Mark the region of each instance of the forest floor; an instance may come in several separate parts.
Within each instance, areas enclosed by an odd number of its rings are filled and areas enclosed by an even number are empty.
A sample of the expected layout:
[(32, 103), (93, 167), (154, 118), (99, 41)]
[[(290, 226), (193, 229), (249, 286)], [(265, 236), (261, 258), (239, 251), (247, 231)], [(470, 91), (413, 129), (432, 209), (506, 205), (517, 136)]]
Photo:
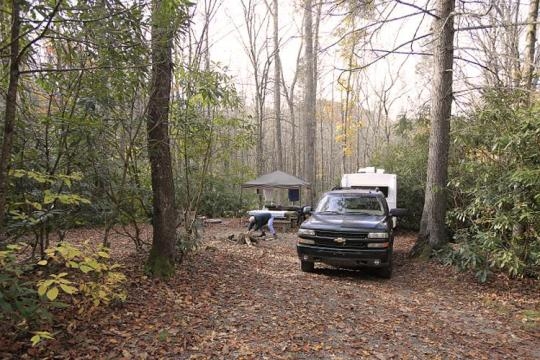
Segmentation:
[[(0, 357), (11, 358), (112, 359), (427, 359), (540, 359), (539, 282), (530, 280), (510, 281), (502, 276), (480, 286), (471, 276), (433, 262), (428, 263), (412, 261), (405, 255), (414, 242), (414, 234), (399, 234), (395, 240), (394, 276), (388, 281), (368, 272), (338, 270), (318, 265), (314, 274), (300, 272), (295, 246), (296, 233), (281, 233), (277, 240), (263, 241), (254, 246), (238, 245), (227, 240), (225, 236), (243, 231), (239, 220), (228, 220), (220, 224), (206, 225), (202, 245), (184, 260), (171, 280), (159, 281), (146, 277), (143, 272), (144, 254), (137, 254), (128, 239), (115, 239), (112, 244), (113, 257), (124, 265), (128, 280), (128, 301), (119, 307), (104, 309), (98, 316), (72, 324), (44, 346), (33, 348), (12, 344), (13, 348), (0, 350)], [(99, 239), (99, 231), (76, 231), (72, 236)]]

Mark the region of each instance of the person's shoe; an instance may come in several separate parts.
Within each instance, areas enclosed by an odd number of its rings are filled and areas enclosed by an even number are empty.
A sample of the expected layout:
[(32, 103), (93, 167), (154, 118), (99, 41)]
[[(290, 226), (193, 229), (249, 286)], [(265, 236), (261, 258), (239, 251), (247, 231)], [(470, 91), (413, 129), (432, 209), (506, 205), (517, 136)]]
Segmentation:
[(272, 236), (274, 240), (278, 239), (277, 234), (273, 234), (273, 236)]
[(264, 231), (258, 236), (261, 237), (265, 237), (266, 235)]

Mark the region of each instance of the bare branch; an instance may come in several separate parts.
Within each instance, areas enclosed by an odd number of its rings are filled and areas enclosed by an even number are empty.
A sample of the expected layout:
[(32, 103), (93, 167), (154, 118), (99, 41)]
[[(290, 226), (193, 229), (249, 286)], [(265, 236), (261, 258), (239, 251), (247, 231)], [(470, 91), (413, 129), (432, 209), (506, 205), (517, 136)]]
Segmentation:
[(53, 19), (53, 18), (58, 11), (60, 6), (63, 0), (59, 0), (56, 4), (49, 16), (48, 20), (44, 28), (40, 34), (30, 41), (22, 48), (17, 57), (17, 63), (28, 49), (35, 43), (45, 36), (45, 34), (49, 28)]
[(75, 68), (53, 69), (41, 69), (23, 70), (19, 72), (22, 75), (26, 74), (47, 73), (60, 73), (75, 72), (93, 70), (125, 70), (134, 69), (149, 68), (152, 64), (148, 64), (135, 66), (121, 67), (106, 66), (88, 67)]
[(429, 10), (423, 8), (414, 4), (410, 3), (400, 0), (394, 0), (398, 3), (411, 7), (420, 11), (421, 12), (437, 19), (441, 19), (436, 15), (434, 14)]

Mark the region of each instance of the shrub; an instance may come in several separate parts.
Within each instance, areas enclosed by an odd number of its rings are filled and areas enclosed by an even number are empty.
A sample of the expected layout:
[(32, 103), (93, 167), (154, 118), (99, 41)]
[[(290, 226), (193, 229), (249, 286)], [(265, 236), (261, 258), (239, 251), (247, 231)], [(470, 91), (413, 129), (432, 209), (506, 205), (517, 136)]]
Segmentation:
[(47, 304), (43, 305), (39, 297), (35, 288), (35, 282), (27, 275), (33, 266), (28, 264), (22, 263), (17, 260), (17, 256), (22, 250), (22, 245), (8, 245), (5, 250), (0, 251), (0, 323), (7, 327), (8, 331), (12, 332), (16, 335), (30, 330), (30, 329), (52, 320), (51, 314), (49, 313)]
[(540, 140), (540, 103), (526, 108), (515, 94), (492, 93), (486, 96), (484, 105), (476, 111), (468, 118), (456, 123), (454, 132), (455, 150), (460, 160), (453, 166), (450, 188), (453, 207), (448, 215), (449, 225), (455, 234), (454, 239), (460, 244), (451, 253), (452, 262), (463, 268), (474, 269), (481, 280), (485, 280), (490, 271), (502, 271), (514, 277), (521, 277), (527, 275), (539, 277), (540, 271), (540, 154), (538, 147)]
[(62, 243), (57, 246), (46, 250), (47, 259), (39, 262), (38, 264), (46, 267), (49, 273), (47, 278), (38, 281), (38, 294), (54, 301), (58, 296), (63, 294), (70, 298), (71, 304), (75, 306), (79, 314), (90, 314), (101, 305), (107, 305), (113, 301), (125, 301), (126, 293), (122, 286), (126, 276), (118, 271), (120, 265), (111, 262), (108, 248), (102, 247), (95, 249), (85, 244), (81, 248), (66, 243)]
[(0, 322), (4, 331), (15, 336), (33, 333), (31, 340), (33, 345), (53, 337), (49, 331), (35, 330), (54, 320), (55, 308), (73, 307), (79, 315), (88, 316), (101, 306), (126, 299), (126, 293), (123, 287), (125, 276), (118, 270), (120, 265), (111, 263), (108, 249), (104, 248), (94, 249), (87, 245), (80, 247), (61, 242), (58, 246), (45, 250), (47, 258), (35, 264), (28, 264), (20, 261), (22, 245), (8, 245), (6, 249), (0, 252)]

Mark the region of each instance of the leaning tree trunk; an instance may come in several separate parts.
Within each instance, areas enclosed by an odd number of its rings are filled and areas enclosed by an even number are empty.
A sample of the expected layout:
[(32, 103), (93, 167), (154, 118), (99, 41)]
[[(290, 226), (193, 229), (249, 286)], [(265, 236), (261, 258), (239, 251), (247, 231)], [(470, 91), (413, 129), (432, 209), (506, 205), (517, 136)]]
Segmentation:
[(168, 119), (172, 72), (172, 49), (174, 30), (171, 17), (166, 15), (165, 5), (167, 1), (155, 0), (153, 4), (152, 19), (152, 75), (148, 111), (147, 125), (148, 139), (148, 150), (151, 169), (151, 176), (153, 196), (153, 239), (151, 251), (147, 263), (147, 269), (154, 277), (167, 278), (174, 272), (176, 236), (176, 218), (174, 188), (168, 128)]
[(431, 122), (426, 188), (426, 193), (419, 234), (415, 245), (411, 251), (411, 255), (423, 257), (430, 256), (431, 250), (439, 247), (446, 243), (447, 239), (445, 221), (446, 216), (447, 194), (446, 186), (448, 175), (448, 164), (450, 121), (452, 100), (453, 56), (454, 23), (453, 18), (454, 14), (455, 0), (439, 0), (437, 7), (437, 17), (433, 27), (435, 36), (437, 36), (434, 52)]
[(12, 148), (14, 133), (14, 128), (17, 104), (17, 93), (18, 83), (20, 75), (19, 70), (20, 57), (19, 52), (19, 35), (21, 23), (20, 20), (20, 0), (14, 0), (12, 3), (11, 43), (10, 50), (9, 83), (6, 97), (5, 114), (2, 146), (0, 156), (0, 239), (4, 229), (4, 218), (6, 211), (6, 203), (8, 183), (8, 173)]

